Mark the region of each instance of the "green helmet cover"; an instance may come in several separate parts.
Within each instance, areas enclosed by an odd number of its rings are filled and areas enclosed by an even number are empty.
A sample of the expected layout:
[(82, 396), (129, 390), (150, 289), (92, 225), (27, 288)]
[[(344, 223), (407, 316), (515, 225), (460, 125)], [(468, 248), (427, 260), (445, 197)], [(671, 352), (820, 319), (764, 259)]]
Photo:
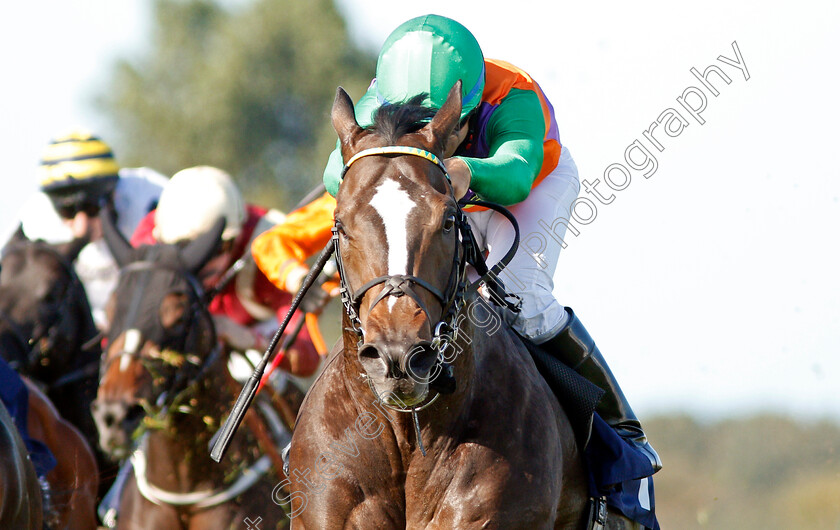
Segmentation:
[(484, 58), (478, 42), (469, 30), (454, 20), (436, 15), (425, 15), (405, 22), (392, 32), (383, 45), (378, 59), (376, 71), (376, 96), (379, 104), (401, 102), (421, 93), (430, 94), (426, 104), (434, 108), (440, 108), (445, 101), (452, 86), (460, 79), (462, 83), (462, 119), (480, 103), (485, 81)]

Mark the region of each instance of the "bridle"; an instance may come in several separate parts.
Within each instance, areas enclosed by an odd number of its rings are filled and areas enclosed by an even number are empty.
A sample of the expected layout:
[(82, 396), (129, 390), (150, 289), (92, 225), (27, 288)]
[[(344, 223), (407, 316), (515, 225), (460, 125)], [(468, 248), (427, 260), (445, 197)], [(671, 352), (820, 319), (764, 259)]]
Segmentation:
[[(460, 241), (456, 248), (446, 288), (442, 291), (424, 279), (411, 275), (384, 275), (371, 279), (355, 290), (349, 285), (340, 251), (339, 238), (341, 223), (337, 218), (331, 231), (336, 263), (340, 274), (340, 296), (351, 325), (350, 331), (357, 337), (357, 347), (362, 345), (364, 333), (359, 314), (360, 305), (365, 294), (376, 285), (385, 284), (370, 306), (370, 311), (379, 302), (389, 296), (410, 296), (426, 315), (429, 322), (433, 321), (427, 308), (413, 286), (421, 287), (433, 295), (442, 306), (441, 317), (434, 326), (431, 347), (437, 354), (436, 362), (438, 370), (448, 369), (444, 357), (444, 350), (458, 338), (459, 324), (457, 316), (464, 304), (464, 300), (483, 283), (501, 289), (496, 277), (512, 258), (518, 248), (519, 238), (518, 226), (512, 215), (501, 206), (478, 200), (473, 200), (468, 203), (485, 206), (501, 212), (514, 224), (515, 238), (511, 249), (492, 270), (488, 270), (461, 205), (456, 203), (455, 227), (458, 231)], [(342, 170), (341, 177), (342, 181), (352, 164), (364, 157), (403, 155), (420, 157), (432, 163), (441, 170), (449, 185), (449, 195), (455, 197), (450, 177), (443, 162), (434, 154), (423, 149), (405, 146), (386, 146), (362, 150), (349, 159)], [(467, 265), (473, 265), (481, 276), (475, 283), (467, 284)], [(388, 407), (401, 412), (415, 412), (427, 407), (439, 397), (439, 393), (420, 408), (405, 409), (396, 407)], [(510, 302), (509, 308), (517, 312), (520, 302)], [(501, 300), (506, 300), (511, 295), (507, 295)]]
[[(188, 285), (187, 293), (189, 303), (185, 313), (188, 319), (183, 323), (184, 337), (178, 348), (185, 349), (191, 333), (201, 332), (198, 324), (203, 317), (208, 322), (213, 350), (202, 360), (194, 355), (185, 355), (185, 361), (196, 366), (189, 377), (180, 358), (178, 363), (167, 362), (165, 357), (161, 355), (163, 362), (174, 365), (177, 369), (174, 379), (168, 378), (168, 383), (154, 405), (157, 411), (144, 407), (148, 421), (142, 422), (132, 434), (138, 441), (130, 457), (134, 470), (134, 476), (139, 493), (147, 500), (157, 505), (166, 505), (195, 510), (207, 509), (230, 501), (246, 492), (260, 480), (271, 469), (271, 458), (265, 455), (243, 470), (231, 484), (224, 488), (186, 493), (168, 491), (152, 484), (147, 476), (148, 430), (165, 427), (169, 410), (187, 414), (193, 412), (191, 405), (182, 405), (192, 389), (206, 377), (220, 359), (223, 351), (222, 343), (217, 340), (216, 331), (206, 307), (212, 297), (221, 290), (219, 286), (206, 292), (197, 277), (187, 270), (154, 260), (157, 255), (158, 247), (152, 246), (143, 260), (130, 263), (121, 269), (121, 280), (129, 274), (144, 274), (132, 290), (126, 322), (130, 325), (139, 311), (142, 297), (152, 273), (163, 270), (174, 274)], [(277, 436), (282, 424), (278, 416), (268, 406), (261, 406), (260, 410), (265, 414), (270, 430)], [(124, 352), (107, 359), (103, 373), (112, 362), (126, 355), (142, 358), (142, 351)], [(143, 366), (154, 378), (155, 374), (149, 364), (143, 362)], [(230, 278), (240, 270), (236, 269)]]
[[(148, 360), (159, 360), (166, 364), (175, 365), (177, 369), (174, 378), (167, 378), (169, 383), (160, 395), (155, 404), (159, 411), (156, 419), (161, 421), (170, 409), (182, 401), (182, 397), (196, 384), (203, 379), (221, 356), (222, 348), (216, 337), (215, 329), (206, 310), (204, 290), (197, 278), (189, 272), (177, 267), (155, 261), (157, 247), (150, 247), (149, 251), (151, 255), (140, 261), (129, 263), (121, 269), (121, 280), (131, 274), (143, 274), (132, 291), (130, 298), (131, 302), (126, 314), (124, 329), (130, 329), (140, 310), (143, 295), (152, 273), (158, 271), (167, 271), (182, 279), (188, 287), (186, 291), (189, 303), (185, 311), (186, 320), (181, 327), (185, 332), (181, 341), (174, 347), (178, 350), (185, 350), (190, 334), (199, 330), (197, 324), (202, 317), (210, 321), (211, 342), (214, 346), (210, 353), (202, 359), (195, 355), (185, 354), (182, 359), (172, 360), (163, 355)], [(103, 359), (102, 374), (105, 374), (112, 363), (127, 356), (141, 360), (144, 369), (155, 378), (156, 374), (149, 363), (143, 361), (141, 348), (136, 348), (131, 351), (123, 351)], [(189, 371), (183, 369), (183, 360), (197, 368)]]
[[(454, 221), (461, 240), (454, 255), (446, 288), (442, 291), (425, 280), (414, 275), (384, 275), (371, 279), (354, 291), (349, 284), (340, 251), (339, 234), (342, 227), (340, 221), (336, 219), (332, 231), (336, 262), (340, 277), (340, 296), (359, 344), (362, 344), (364, 333), (359, 315), (359, 309), (363, 298), (368, 291), (375, 286), (385, 284), (370, 306), (370, 311), (381, 301), (389, 296), (400, 297), (404, 295), (409, 296), (425, 314), (429, 322), (433, 320), (425, 304), (415, 290), (413, 285), (421, 287), (430, 293), (442, 305), (441, 317), (433, 328), (432, 346), (438, 353), (438, 362), (443, 362), (442, 354), (447, 344), (457, 338), (458, 328), (456, 317), (462, 306), (466, 293), (466, 274), (469, 254), (475, 254), (474, 243), (466, 216), (459, 206)], [(343, 179), (353, 163), (364, 157), (373, 156), (406, 155), (420, 157), (433, 163), (441, 170), (449, 185), (449, 194), (453, 194), (450, 176), (441, 160), (431, 152), (419, 148), (404, 146), (388, 146), (363, 150), (349, 159), (342, 170), (341, 179)]]
[[(60, 266), (70, 281), (65, 287), (59, 298), (60, 302), (51, 313), (51, 317), (47, 322), (36, 321), (33, 329), (41, 328), (40, 332), (28, 339), (22, 327), (5, 311), (0, 310), (0, 320), (5, 321), (19, 345), (26, 354), (24, 361), (31, 366), (33, 360), (48, 357), (61, 335), (61, 328), (65, 321), (65, 316), (71, 313), (72, 309), (71, 304), (81, 296), (86, 299), (84, 288), (71, 263), (59, 252), (48, 244), (38, 241), (33, 243), (39, 251), (44, 251), (51, 255)], [(42, 382), (50, 389), (55, 389), (88, 376), (96, 374), (98, 370), (98, 362), (94, 361), (82, 367), (69, 371), (51, 383)], [(12, 245), (4, 249), (3, 257), (13, 253), (23, 252), (25, 248), (19, 245)], [(85, 351), (90, 349), (92, 340), (99, 337), (97, 332), (92, 338), (83, 338), (81, 349)], [(16, 362), (11, 363), (15, 370), (21, 369)]]

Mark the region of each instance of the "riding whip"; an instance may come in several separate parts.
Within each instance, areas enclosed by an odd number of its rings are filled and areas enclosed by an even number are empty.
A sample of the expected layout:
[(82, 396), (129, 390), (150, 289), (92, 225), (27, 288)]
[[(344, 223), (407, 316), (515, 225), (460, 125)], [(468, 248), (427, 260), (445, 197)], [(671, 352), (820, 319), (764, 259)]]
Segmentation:
[[(318, 329), (317, 318), (316, 312), (320, 312), (331, 299), (327, 298), (321, 302), (314, 312), (308, 311), (305, 303), (301, 310), (304, 312), (304, 317), (298, 320), (295, 326), (290, 333), (286, 334), (285, 338), (267, 371), (263, 376), (255, 392), (259, 393), (268, 380), (271, 375), (279, 366), (288, 350), (293, 346), (304, 325), (310, 333), (310, 338), (319, 356), (323, 356), (326, 352), (323, 340)], [(323, 278), (319, 275), (317, 280), (309, 287), (317, 289), (323, 284)]]
[(289, 334), (287, 334), (279, 350), (272, 363), (262, 377), (258, 386), (255, 393), (259, 393), (270, 377), (282, 361), (288, 349), (292, 347), (305, 323), (305, 319), (301, 318)]
[(301, 287), (292, 302), (291, 306), (279, 328), (273, 337), (262, 358), (249, 379), (243, 387), (228, 417), (222, 427), (217, 433), (210, 454), (214, 461), (219, 462), (226, 452), (235, 433), (242, 421), (256, 393), (257, 387), (270, 360), (272, 354), (288, 324), (292, 316), (300, 304), (305, 294), (315, 281), (334, 251), (334, 242), (332, 238), (323, 249), (314, 265), (304, 279)]

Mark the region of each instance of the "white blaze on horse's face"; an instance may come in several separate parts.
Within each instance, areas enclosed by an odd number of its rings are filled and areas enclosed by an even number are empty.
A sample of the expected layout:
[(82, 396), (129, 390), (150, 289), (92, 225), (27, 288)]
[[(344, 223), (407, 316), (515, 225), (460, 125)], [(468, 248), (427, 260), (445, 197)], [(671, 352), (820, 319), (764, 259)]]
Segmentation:
[[(370, 205), (374, 208), (382, 220), (385, 228), (385, 240), (388, 263), (388, 276), (407, 274), (409, 252), (407, 239), (408, 221), (409, 214), (416, 204), (396, 180), (387, 178), (380, 183), (370, 201)], [(397, 301), (397, 297), (389, 297), (388, 304), (389, 312)]]
[(128, 329), (125, 333), (122, 355), (119, 366), (120, 372), (124, 372), (129, 367), (132, 357), (136, 354), (140, 344), (141, 334), (139, 330), (135, 329)]

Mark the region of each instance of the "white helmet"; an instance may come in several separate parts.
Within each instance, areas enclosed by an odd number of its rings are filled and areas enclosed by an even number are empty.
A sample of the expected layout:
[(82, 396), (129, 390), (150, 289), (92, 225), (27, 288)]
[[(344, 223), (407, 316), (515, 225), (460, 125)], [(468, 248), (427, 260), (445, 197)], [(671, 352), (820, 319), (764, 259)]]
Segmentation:
[(198, 166), (182, 170), (175, 174), (165, 186), (160, 196), (155, 216), (154, 236), (157, 241), (170, 244), (185, 240), (190, 240), (210, 230), (220, 217), (225, 217), (226, 223), (222, 236), (222, 240), (231, 240), (237, 237), (246, 218), (245, 205), (240, 192), (228, 173), (210, 166)]

